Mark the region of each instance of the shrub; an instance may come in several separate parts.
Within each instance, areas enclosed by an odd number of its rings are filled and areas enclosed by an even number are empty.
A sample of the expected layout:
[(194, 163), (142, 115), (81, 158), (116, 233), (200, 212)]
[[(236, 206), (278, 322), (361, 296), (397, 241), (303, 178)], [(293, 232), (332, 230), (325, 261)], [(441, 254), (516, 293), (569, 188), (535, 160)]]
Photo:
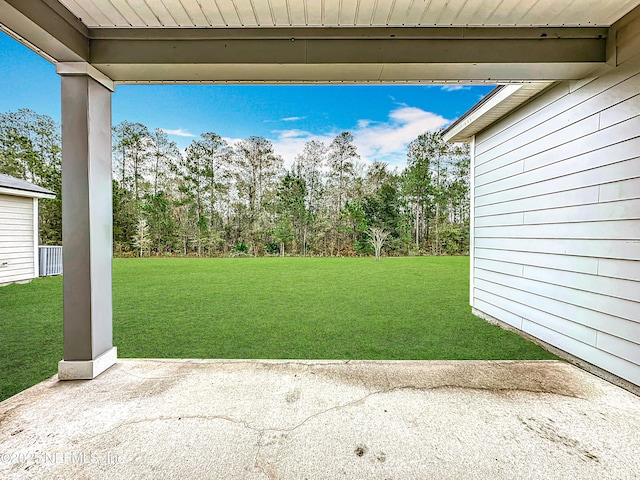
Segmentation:
[(442, 250), (448, 255), (455, 255), (468, 254), (469, 250), (469, 236), (468, 227), (464, 225), (455, 224), (446, 225), (441, 231), (440, 235)]
[(275, 242), (269, 242), (271, 243), (266, 243), (264, 247), (267, 254), (274, 255), (279, 255), (280, 251), (279, 243)]
[(234, 251), (238, 253), (244, 253), (244, 254), (248, 253), (249, 248), (247, 244), (243, 242), (239, 242), (234, 245)]

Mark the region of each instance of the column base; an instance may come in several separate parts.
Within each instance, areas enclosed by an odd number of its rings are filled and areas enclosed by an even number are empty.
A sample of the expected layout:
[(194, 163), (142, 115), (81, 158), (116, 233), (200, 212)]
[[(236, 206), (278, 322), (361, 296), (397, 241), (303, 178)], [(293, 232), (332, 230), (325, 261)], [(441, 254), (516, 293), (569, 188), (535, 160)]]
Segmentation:
[(110, 367), (115, 364), (117, 357), (117, 347), (113, 347), (93, 360), (81, 361), (71, 361), (63, 360), (59, 362), (58, 377), (59, 380), (89, 380), (95, 378)]

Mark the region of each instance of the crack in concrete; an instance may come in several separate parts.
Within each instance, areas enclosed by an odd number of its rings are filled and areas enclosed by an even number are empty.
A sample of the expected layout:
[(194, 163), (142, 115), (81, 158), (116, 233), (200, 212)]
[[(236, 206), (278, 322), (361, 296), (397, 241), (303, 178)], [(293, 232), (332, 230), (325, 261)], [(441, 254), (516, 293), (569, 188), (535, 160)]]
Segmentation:
[(336, 410), (343, 409), (364, 401), (371, 396), (381, 393), (386, 393), (383, 391), (374, 391), (362, 397), (341, 405), (336, 405), (311, 415), (304, 419), (304, 420), (293, 427), (288, 429), (273, 429), (269, 428), (264, 431), (272, 431), (285, 432), (290, 433), (301, 427), (306, 423), (312, 419), (330, 412)]
[(294, 431), (301, 427), (311, 420), (327, 413), (338, 410), (350, 407), (365, 401), (372, 396), (386, 394), (402, 390), (413, 390), (418, 392), (422, 392), (443, 389), (457, 389), (491, 392), (526, 392), (540, 394), (549, 394), (581, 399), (581, 397), (554, 392), (548, 392), (541, 390), (475, 387), (461, 386), (453, 384), (449, 385), (440, 385), (425, 387), (419, 387), (412, 385), (403, 385), (381, 390), (376, 390), (346, 403), (332, 406), (308, 416), (302, 421), (290, 428), (279, 428), (275, 427), (259, 428), (252, 425), (248, 422), (223, 415), (196, 415), (162, 416), (155, 418), (145, 418), (123, 422), (103, 432), (87, 438), (84, 440), (91, 440), (99, 436), (103, 436), (122, 427), (152, 421), (191, 419), (214, 420), (223, 420), (238, 424), (261, 435), (268, 431), (275, 432), (289, 433)]
[(264, 431), (260, 431), (262, 432), (259, 432), (259, 436), (257, 442), (257, 448), (256, 453), (254, 457), (254, 467), (255, 467), (260, 470), (260, 471), (268, 480), (272, 480), (270, 475), (269, 475), (258, 461), (258, 458), (260, 454), (262, 447), (262, 439), (264, 435)]
[(149, 418), (148, 417), (122, 422), (100, 433), (82, 439), (83, 442), (90, 442), (98, 437), (102, 437), (114, 431), (127, 426), (135, 425), (149, 422), (178, 420), (187, 419), (216, 420), (222, 420), (243, 426), (248, 429), (260, 434), (264, 431), (254, 427), (247, 422), (222, 415), (191, 415), (169, 416), (160, 415), (159, 417)]
[(198, 415), (162, 416), (151, 418), (143, 418), (122, 422), (102, 432), (83, 439), (83, 441), (90, 441), (94, 439), (108, 434), (123, 427), (149, 422), (160, 421), (190, 419), (213, 420), (221, 420), (244, 426), (246, 428), (257, 433), (262, 436), (266, 432), (274, 432), (289, 433), (294, 431), (299, 428), (310, 420), (331, 411), (348, 407), (363, 401), (373, 395), (381, 393), (386, 393), (386, 391), (374, 391), (364, 396), (346, 403), (328, 408), (315, 413), (307, 417), (301, 422), (290, 428), (277, 428), (273, 427), (261, 428), (255, 427), (246, 421), (237, 419), (224, 415)]

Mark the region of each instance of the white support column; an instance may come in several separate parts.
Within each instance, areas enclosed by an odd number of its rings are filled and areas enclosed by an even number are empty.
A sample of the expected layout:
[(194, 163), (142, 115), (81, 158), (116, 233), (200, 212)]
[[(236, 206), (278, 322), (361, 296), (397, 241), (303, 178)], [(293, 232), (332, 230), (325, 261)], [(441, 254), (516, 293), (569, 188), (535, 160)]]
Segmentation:
[(110, 80), (86, 63), (59, 63), (56, 70), (62, 76), (62, 177), (63, 223), (64, 358), (59, 364), (59, 380), (93, 379), (116, 362), (116, 350), (112, 342), (112, 222), (111, 143), (111, 95), (114, 88)]

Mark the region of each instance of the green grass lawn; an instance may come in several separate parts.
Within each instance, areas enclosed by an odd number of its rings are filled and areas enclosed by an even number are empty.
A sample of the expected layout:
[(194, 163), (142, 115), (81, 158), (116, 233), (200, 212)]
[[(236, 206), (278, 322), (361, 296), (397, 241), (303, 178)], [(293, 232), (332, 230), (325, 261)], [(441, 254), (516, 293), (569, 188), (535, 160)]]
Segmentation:
[[(516, 335), (489, 324), (473, 316), (468, 305), (469, 257), (413, 257), (409, 258), (383, 258), (380, 264), (369, 258), (118, 259), (113, 263), (114, 341), (120, 357), (175, 358), (429, 359), (548, 359), (557, 357)], [(12, 285), (0, 288), (0, 399), (6, 398), (56, 373), (57, 363), (62, 357), (62, 277), (36, 279), (27, 285)]]

